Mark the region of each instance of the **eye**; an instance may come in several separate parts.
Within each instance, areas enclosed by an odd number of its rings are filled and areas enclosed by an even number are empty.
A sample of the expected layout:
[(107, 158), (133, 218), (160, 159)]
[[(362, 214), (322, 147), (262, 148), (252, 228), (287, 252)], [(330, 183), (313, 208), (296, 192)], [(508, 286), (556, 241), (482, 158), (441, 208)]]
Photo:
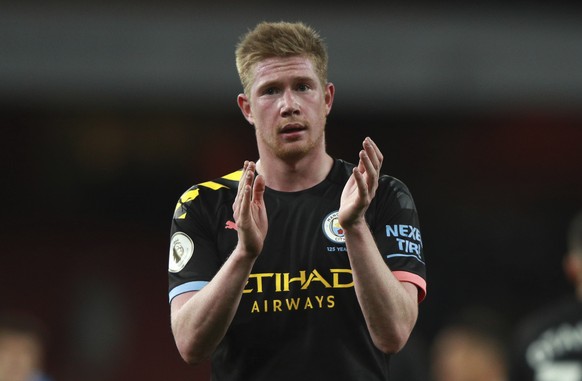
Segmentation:
[(302, 83), (297, 86), (297, 91), (304, 92), (310, 90), (311, 88), (308, 84)]
[(275, 87), (268, 87), (264, 89), (263, 94), (266, 95), (273, 95), (278, 93), (278, 89)]

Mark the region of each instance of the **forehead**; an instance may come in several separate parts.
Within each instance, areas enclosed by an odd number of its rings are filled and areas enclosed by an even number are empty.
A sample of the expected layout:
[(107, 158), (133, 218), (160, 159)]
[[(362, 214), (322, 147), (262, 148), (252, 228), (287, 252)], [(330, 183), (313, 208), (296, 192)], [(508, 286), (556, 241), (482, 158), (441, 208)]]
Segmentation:
[(311, 59), (305, 56), (293, 56), (289, 57), (271, 57), (258, 62), (255, 66), (254, 71), (254, 80), (255, 84), (279, 79), (287, 77), (310, 77), (317, 78), (314, 66)]

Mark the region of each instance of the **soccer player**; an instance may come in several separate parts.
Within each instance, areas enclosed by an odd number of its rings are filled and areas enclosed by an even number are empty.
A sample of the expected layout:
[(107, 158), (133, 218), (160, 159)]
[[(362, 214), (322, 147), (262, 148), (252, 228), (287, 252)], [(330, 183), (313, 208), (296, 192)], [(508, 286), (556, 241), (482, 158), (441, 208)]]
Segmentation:
[(568, 251), (563, 260), (565, 275), (574, 287), (575, 296), (562, 298), (550, 305), (544, 307), (528, 316), (519, 324), (515, 340), (510, 367), (510, 381), (582, 381), (582, 211), (571, 222), (568, 232), (567, 239)]
[(217, 179), (195, 185), (183, 194), (177, 205), (172, 223), (169, 265), (169, 291), (172, 329), (178, 350), (186, 362), (194, 364), (211, 357), (213, 380), (387, 380), (389, 376), (389, 356), (404, 346), (417, 320), (419, 303), (426, 294), (425, 263), (417, 213), (411, 194), (400, 180), (380, 173), (384, 155), (372, 139), (364, 138), (356, 165), (329, 156), (325, 146), (325, 123), (333, 103), (335, 88), (327, 79), (327, 50), (318, 33), (302, 23), (265, 23), (243, 35), (236, 49), (236, 64), (244, 90), (237, 99), (242, 114), (255, 130), (259, 157), (257, 161), (245, 161), (241, 169)]

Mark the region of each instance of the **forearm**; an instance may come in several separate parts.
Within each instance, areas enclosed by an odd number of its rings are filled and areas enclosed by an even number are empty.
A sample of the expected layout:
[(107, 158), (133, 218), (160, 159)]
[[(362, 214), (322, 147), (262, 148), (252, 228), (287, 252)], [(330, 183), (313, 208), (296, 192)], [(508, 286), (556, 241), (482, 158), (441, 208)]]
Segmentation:
[(211, 355), (225, 335), (233, 319), (240, 302), (243, 291), (254, 263), (255, 259), (247, 257), (238, 246), (208, 285), (190, 297), (186, 295), (184, 300), (179, 300), (179, 295), (172, 303), (172, 315), (171, 319), (172, 329), (178, 350), (186, 362), (194, 364), (206, 359)]
[(345, 229), (346, 244), (354, 279), (354, 288), (371, 336), (376, 346), (384, 352), (389, 353), (398, 352), (407, 341), (417, 319), (418, 311), (416, 287), (410, 284), (402, 283), (389, 271), (379, 252), (373, 237), (366, 223), (363, 220)]

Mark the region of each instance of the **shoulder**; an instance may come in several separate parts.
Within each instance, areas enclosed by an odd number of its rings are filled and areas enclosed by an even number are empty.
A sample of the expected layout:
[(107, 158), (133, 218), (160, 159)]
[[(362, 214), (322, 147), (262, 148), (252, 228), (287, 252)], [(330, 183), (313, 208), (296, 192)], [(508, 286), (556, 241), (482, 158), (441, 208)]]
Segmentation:
[(202, 202), (202, 200), (216, 203), (220, 203), (221, 200), (230, 200), (232, 194), (236, 194), (239, 181), (242, 175), (242, 171), (241, 169), (216, 179), (200, 183), (192, 186), (181, 195), (176, 205), (174, 214), (174, 218), (184, 218), (187, 209), (191, 207), (196, 203)]
[(384, 194), (388, 197), (393, 198), (397, 201), (401, 208), (406, 209), (416, 209), (415, 204), (411, 193), (409, 189), (405, 183), (399, 179), (395, 177), (388, 175), (381, 175), (379, 179), (379, 192)]

